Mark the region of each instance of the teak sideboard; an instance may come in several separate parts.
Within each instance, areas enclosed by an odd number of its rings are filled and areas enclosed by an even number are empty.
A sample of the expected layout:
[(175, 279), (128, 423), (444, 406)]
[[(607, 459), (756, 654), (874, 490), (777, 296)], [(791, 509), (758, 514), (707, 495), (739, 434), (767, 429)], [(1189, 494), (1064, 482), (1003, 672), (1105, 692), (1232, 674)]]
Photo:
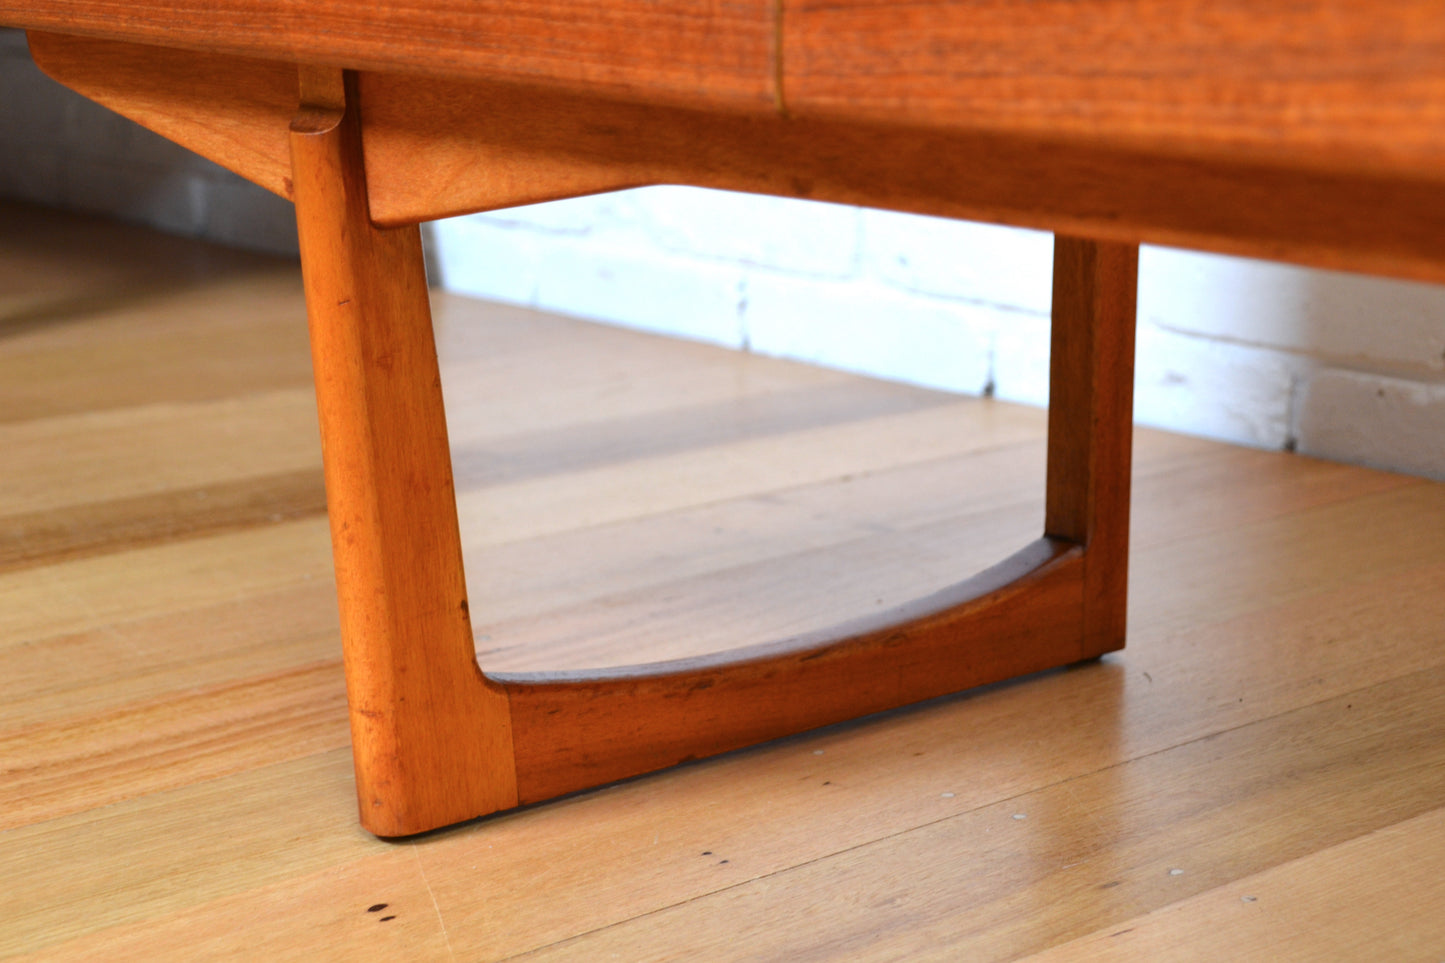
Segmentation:
[[(1445, 0), (1304, 0), (1288, 4), (1220, 0), (131, 0), (0, 0), (0, 25), (26, 28), (35, 61), (56, 80), (296, 202), (322, 436), (361, 822), (379, 836), (407, 835), (875, 711), (1100, 655), (1125, 644), (1134, 313), (1138, 244), (1151, 242), (1433, 281), (1445, 280)], [(476, 663), (418, 223), (434, 218), (654, 183), (690, 184), (1028, 226), (1055, 232), (1046, 510), (1041, 538), (953, 588), (833, 630), (695, 659), (592, 672), (484, 675)]]

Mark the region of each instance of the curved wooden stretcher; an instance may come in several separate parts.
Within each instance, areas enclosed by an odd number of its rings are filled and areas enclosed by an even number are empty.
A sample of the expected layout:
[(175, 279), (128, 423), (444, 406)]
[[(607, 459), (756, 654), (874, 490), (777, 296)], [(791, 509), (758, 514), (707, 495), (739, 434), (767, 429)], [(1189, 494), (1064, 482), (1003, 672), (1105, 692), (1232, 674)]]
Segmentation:
[[(1229, 0), (1002, 4), (973, 0), (927, 0), (913, 5), (793, 2), (503, 0), (464, 7), (438, 0), (356, 6), (327, 0), (186, 0), (125, 12), (99, 0), (3, 0), (0, 19), (30, 28), (34, 57), (55, 78), (295, 201), (309, 311), (362, 824), (381, 836), (410, 834), (841, 720), (1118, 650), (1125, 638), (1133, 337), (1138, 242), (1146, 240), (1438, 279), (1445, 125), (1430, 126), (1445, 92), (1440, 2), (1397, 2), (1369, 10), (1323, 0), (1257, 13)], [(447, 215), (661, 181), (687, 183), (1030, 225), (1056, 231), (1046, 510), (1041, 538), (954, 588), (834, 630), (704, 658), (587, 673), (483, 675), (475, 658), (418, 221)], [(1320, 17), (1335, 25), (1303, 48), (1290, 38)]]

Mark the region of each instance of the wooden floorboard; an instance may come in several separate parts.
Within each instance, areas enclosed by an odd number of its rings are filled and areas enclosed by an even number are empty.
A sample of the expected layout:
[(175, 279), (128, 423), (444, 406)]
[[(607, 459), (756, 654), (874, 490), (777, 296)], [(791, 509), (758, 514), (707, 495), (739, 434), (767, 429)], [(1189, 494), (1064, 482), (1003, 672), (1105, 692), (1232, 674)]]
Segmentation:
[[(1445, 952), (1445, 485), (1144, 430), (1137, 436), (1129, 648), (1100, 662), (989, 687), (399, 842), (377, 841), (357, 827), (301, 290), (294, 265), (18, 205), (0, 211), (0, 611), (0, 958), (72, 960), (238, 959), (353, 960), (1442, 959)], [(498, 671), (614, 665), (716, 650), (817, 627), (927, 591), (997, 559), (1037, 534), (1042, 514), (1043, 414), (441, 295), (436, 303), (479, 660)]]

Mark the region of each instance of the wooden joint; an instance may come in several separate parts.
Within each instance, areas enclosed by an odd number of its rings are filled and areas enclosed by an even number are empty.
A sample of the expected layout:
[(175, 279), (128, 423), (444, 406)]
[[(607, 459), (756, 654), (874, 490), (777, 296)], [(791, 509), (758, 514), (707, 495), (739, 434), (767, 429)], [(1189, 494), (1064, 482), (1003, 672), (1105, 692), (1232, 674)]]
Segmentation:
[[(298, 69), (299, 104), (288, 129), (296, 135), (313, 135), (324, 134), (338, 128), (349, 107), (353, 110), (356, 102), (354, 80), (348, 80), (346, 73), (338, 69), (301, 65)], [(348, 86), (352, 89), (348, 95)]]
[(298, 68), (298, 82), (301, 105), (309, 107), (343, 110), (349, 99), (346, 89), (346, 72), (337, 68), (300, 64)]

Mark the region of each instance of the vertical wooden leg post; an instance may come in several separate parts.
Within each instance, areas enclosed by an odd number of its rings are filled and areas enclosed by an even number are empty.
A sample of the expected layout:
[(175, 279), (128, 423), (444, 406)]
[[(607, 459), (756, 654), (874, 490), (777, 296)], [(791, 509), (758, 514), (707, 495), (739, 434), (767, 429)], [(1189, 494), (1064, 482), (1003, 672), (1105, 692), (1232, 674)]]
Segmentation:
[(1048, 460), (1045, 535), (1085, 546), (1083, 659), (1123, 647), (1126, 625), (1133, 384), (1138, 245), (1107, 243), (1059, 236), (1055, 238)]
[(446, 429), (418, 227), (381, 231), (370, 224), (353, 84), (338, 72), (302, 74), (302, 106), (290, 131), (294, 186), (319, 408), (361, 819), (369, 830), (383, 836), (407, 835), (517, 804), (506, 692), (484, 680), (477, 666), (467, 604)]

